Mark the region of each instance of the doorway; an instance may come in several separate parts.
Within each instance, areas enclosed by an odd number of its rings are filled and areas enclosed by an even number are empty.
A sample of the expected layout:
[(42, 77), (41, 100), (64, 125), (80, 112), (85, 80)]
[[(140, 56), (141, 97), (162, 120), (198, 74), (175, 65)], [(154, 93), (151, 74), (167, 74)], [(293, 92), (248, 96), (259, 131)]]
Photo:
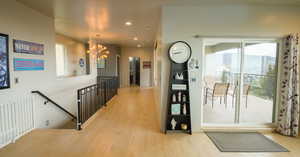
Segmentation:
[(244, 125), (248, 126), (273, 124), (275, 121), (275, 116), (277, 76), (277, 66), (278, 44), (275, 40), (254, 41), (246, 40), (228, 40), (224, 39), (220, 40), (211, 39), (206, 41), (204, 47), (204, 92), (203, 96), (204, 100), (203, 107), (203, 125), (215, 126), (234, 125)]
[(140, 58), (138, 57), (129, 57), (129, 78), (130, 86), (140, 86)]

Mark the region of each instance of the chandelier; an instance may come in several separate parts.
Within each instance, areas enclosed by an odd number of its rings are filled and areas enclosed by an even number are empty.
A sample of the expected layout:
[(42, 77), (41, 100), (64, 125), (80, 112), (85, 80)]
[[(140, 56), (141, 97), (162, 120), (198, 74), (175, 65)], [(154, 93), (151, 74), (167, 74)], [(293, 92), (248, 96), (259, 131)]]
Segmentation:
[(96, 38), (92, 39), (89, 40), (89, 48), (87, 52), (87, 53), (92, 55), (95, 58), (97, 58), (97, 60), (106, 59), (110, 53), (106, 46), (102, 45), (100, 39), (100, 35), (96, 35)]

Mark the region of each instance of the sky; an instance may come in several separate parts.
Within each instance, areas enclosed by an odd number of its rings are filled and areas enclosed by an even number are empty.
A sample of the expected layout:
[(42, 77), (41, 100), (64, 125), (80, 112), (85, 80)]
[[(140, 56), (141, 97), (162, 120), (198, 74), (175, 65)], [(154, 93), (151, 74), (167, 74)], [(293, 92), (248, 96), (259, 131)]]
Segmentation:
[[(249, 45), (245, 47), (245, 55), (261, 56), (265, 56), (276, 57), (277, 49), (277, 44), (275, 43), (260, 43), (262, 44)], [(225, 54), (235, 53), (237, 52), (236, 49), (230, 49), (226, 50), (217, 52), (217, 54)]]

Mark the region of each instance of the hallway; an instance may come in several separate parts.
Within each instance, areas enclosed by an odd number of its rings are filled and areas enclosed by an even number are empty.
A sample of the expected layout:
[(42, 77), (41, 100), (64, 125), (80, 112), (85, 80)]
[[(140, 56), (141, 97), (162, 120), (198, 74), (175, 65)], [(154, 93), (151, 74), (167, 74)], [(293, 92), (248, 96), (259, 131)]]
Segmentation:
[(300, 139), (286, 137), (275, 134), (268, 134), (267, 136), (273, 139), (281, 144), (292, 152), (286, 153), (220, 153), (217, 149), (204, 133), (194, 133), (192, 136), (187, 134), (170, 134), (166, 135), (160, 132), (154, 102), (153, 89), (140, 89), (141, 88), (124, 88), (119, 90), (119, 94), (110, 102), (106, 108), (102, 109), (98, 115), (86, 128), (81, 131), (71, 130), (64, 130), (50, 129), (36, 130), (23, 137), (15, 143), (11, 144), (0, 150), (0, 157), (58, 157), (62, 156), (67, 157), (157, 157), (240, 157), (266, 156), (271, 157), (296, 157), (300, 152)]

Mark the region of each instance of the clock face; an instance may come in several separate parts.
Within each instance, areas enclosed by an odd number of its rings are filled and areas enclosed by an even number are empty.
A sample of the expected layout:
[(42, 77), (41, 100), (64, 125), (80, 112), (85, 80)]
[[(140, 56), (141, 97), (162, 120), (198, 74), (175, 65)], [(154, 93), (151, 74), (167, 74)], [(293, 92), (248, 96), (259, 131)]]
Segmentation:
[(186, 43), (182, 41), (178, 41), (180, 42), (176, 42), (172, 45), (171, 46), (169, 50), (169, 55), (171, 60), (176, 63), (181, 64), (179, 63), (184, 63), (188, 61), (191, 55), (191, 50), (190, 46)]

